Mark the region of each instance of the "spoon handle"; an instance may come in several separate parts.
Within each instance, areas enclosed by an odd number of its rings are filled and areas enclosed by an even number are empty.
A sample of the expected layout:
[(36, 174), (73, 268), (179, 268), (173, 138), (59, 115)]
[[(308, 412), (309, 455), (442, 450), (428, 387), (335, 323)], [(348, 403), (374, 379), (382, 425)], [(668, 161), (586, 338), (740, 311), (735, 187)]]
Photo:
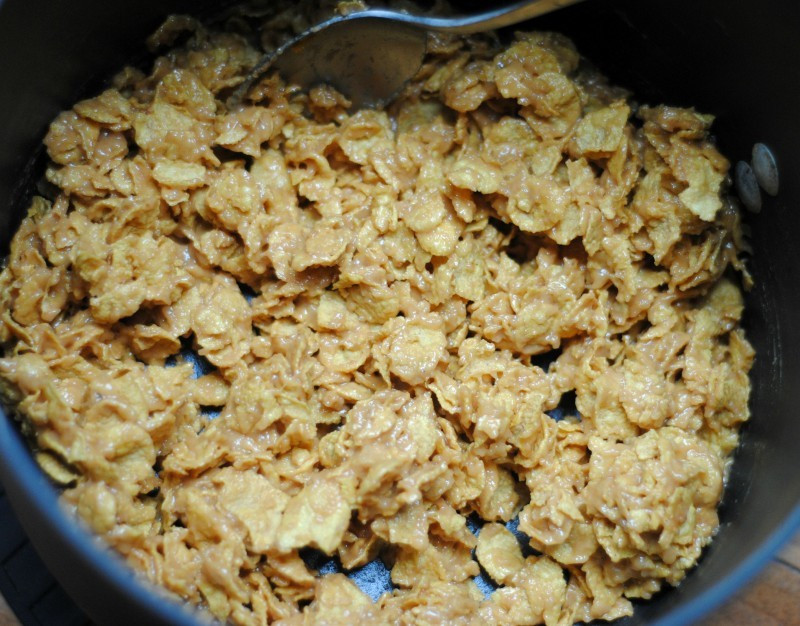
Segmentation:
[(411, 16), (407, 14), (391, 11), (373, 10), (368, 12), (377, 17), (383, 13), (395, 20), (406, 22), (431, 30), (466, 35), (501, 28), (531, 19), (577, 3), (584, 0), (523, 0), (488, 11), (466, 16), (444, 17)]

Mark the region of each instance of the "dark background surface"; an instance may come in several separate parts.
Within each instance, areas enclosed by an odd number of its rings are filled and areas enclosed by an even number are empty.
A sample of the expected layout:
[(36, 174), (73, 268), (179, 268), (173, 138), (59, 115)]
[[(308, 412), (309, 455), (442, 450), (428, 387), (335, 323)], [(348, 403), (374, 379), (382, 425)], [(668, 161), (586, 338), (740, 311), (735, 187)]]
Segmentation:
[(25, 626), (89, 626), (91, 622), (51, 575), (31, 544), (13, 513), (10, 503), (4, 492), (0, 489), (0, 568), (0, 593), (9, 605), (20, 622)]
[[(675, 0), (659, 3), (636, 0), (593, 0), (537, 21), (537, 27), (561, 30), (614, 81), (633, 90), (640, 101), (689, 105), (719, 115), (715, 128), (723, 152), (735, 160), (749, 157), (751, 144), (760, 140), (774, 149), (783, 175), (778, 199), (765, 201), (764, 212), (749, 221), (756, 255), (750, 264), (757, 282), (748, 299), (747, 333), (758, 353), (753, 373), (752, 422), (746, 427), (721, 512), (723, 524), (718, 538), (681, 586), (638, 608), (636, 616), (624, 623), (649, 623), (661, 619), (681, 624), (717, 604), (757, 571), (800, 519), (800, 481), (797, 470), (797, 443), (800, 439), (797, 405), (800, 398), (800, 333), (796, 320), (800, 304), (800, 248), (796, 241), (800, 228), (799, 189), (800, 103), (800, 3), (772, 0), (758, 4), (712, 0)], [(50, 119), (81, 96), (98, 87), (110, 72), (141, 52), (141, 41), (165, 13), (197, 8), (198, 2), (82, 0), (0, 0), (0, 233), (0, 248), (5, 246), (36, 179), (36, 164), (30, 161)], [(131, 624), (193, 621), (186, 613), (157, 601), (58, 509), (54, 492), (33, 463), (13, 424), (0, 416), (0, 476), (23, 524), (55, 575), (99, 623)]]

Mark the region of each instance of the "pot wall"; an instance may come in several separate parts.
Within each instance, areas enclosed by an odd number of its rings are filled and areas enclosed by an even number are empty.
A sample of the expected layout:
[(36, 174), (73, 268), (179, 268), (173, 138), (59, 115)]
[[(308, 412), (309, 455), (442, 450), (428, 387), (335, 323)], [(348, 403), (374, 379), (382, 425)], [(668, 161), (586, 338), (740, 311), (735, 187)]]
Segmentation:
[[(800, 304), (800, 248), (794, 240), (800, 231), (800, 185), (794, 172), (800, 171), (800, 121), (800, 40), (794, 34), (800, 24), (800, 4), (773, 0), (759, 4), (757, 16), (746, 2), (673, 0), (667, 3), (645, 3), (635, 0), (592, 0), (536, 22), (539, 28), (561, 30), (615, 82), (631, 88), (640, 101), (690, 105), (719, 116), (715, 127), (723, 152), (735, 160), (748, 158), (753, 142), (765, 141), (776, 153), (781, 171), (781, 191), (777, 199), (765, 199), (763, 213), (749, 218), (756, 255), (750, 264), (757, 283), (749, 298), (745, 327), (758, 352), (753, 372), (752, 421), (745, 429), (721, 512), (722, 526), (715, 542), (683, 585), (638, 608), (635, 617), (620, 623), (686, 623), (718, 604), (755, 574), (800, 523), (800, 479), (796, 462), (800, 428), (796, 410), (800, 394), (800, 326), (795, 321)], [(82, 96), (98, 88), (111, 71), (142, 52), (141, 43), (167, 13), (197, 10), (198, 3), (185, 0), (124, 2), (107, 0), (0, 0), (0, 244), (4, 251), (40, 172), (42, 158), (31, 160), (52, 117)], [(177, 606), (158, 599), (58, 508), (55, 491), (36, 467), (12, 420), (0, 414), (0, 475), (15, 509), (37, 550), (62, 584), (97, 624), (191, 623), (196, 619)]]

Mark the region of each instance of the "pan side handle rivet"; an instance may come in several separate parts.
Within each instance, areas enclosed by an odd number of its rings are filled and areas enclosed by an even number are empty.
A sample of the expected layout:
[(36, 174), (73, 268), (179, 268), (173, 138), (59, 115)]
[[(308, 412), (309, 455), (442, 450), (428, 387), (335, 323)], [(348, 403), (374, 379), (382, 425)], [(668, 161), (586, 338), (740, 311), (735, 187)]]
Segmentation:
[(735, 188), (738, 196), (745, 208), (751, 212), (756, 213), (761, 212), (762, 202), (758, 182), (751, 166), (747, 163), (743, 161), (739, 161), (735, 166), (734, 175)]
[(771, 196), (776, 196), (779, 189), (779, 175), (777, 162), (773, 153), (764, 143), (757, 143), (753, 146), (751, 162), (753, 172), (758, 183), (763, 190)]

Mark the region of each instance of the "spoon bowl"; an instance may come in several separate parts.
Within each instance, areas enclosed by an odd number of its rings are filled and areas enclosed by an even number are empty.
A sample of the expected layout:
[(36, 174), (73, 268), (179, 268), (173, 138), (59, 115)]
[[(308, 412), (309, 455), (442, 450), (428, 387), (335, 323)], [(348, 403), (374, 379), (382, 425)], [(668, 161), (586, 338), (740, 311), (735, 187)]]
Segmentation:
[(307, 89), (318, 84), (329, 84), (347, 97), (356, 109), (365, 106), (379, 106), (390, 100), (421, 67), (426, 52), (427, 42), (426, 31), (415, 25), (376, 15), (353, 14), (349, 19), (335, 19), (322, 24), (289, 43), (280, 50), (269, 67), (278, 71), (286, 81)]

